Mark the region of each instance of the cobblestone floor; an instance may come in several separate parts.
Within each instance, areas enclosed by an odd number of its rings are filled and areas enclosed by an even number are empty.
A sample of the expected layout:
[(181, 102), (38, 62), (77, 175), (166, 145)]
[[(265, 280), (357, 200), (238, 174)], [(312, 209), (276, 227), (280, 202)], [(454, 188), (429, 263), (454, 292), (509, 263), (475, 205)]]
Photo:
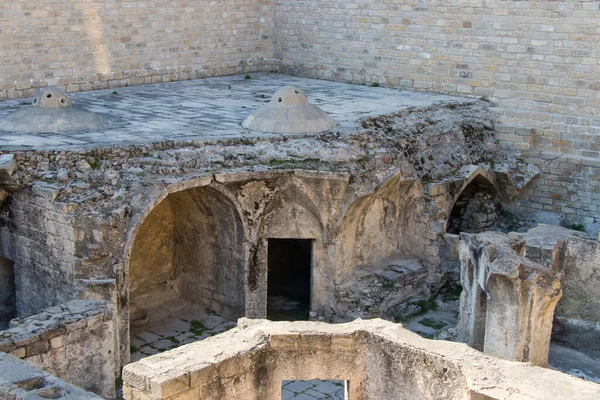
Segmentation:
[(145, 357), (178, 347), (182, 345), (204, 339), (237, 326), (235, 322), (217, 315), (210, 310), (200, 306), (178, 300), (167, 303), (161, 307), (148, 312), (148, 322), (140, 326), (131, 325), (131, 361), (135, 362)]
[[(100, 115), (110, 121), (109, 125), (93, 131), (52, 134), (20, 134), (1, 132), (0, 149), (70, 149), (89, 148), (168, 141), (209, 140), (225, 138), (258, 137), (279, 137), (277, 135), (252, 132), (241, 127), (242, 122), (250, 112), (268, 102), (275, 91), (285, 85), (294, 85), (303, 90), (309, 99), (331, 115), (338, 125), (338, 132), (355, 132), (359, 118), (389, 113), (412, 107), (424, 107), (439, 103), (459, 103), (470, 102), (474, 100), (427, 93), (364, 86), (360, 85), (262, 73), (253, 75), (249, 80), (240, 75), (103, 90), (69, 94), (73, 104)], [(31, 106), (31, 99), (0, 101), (0, 119), (23, 107)]]
[(311, 380), (307, 381), (295, 380), (282, 381), (282, 400), (317, 400), (315, 399), (345, 400), (345, 385), (344, 381), (336, 380)]

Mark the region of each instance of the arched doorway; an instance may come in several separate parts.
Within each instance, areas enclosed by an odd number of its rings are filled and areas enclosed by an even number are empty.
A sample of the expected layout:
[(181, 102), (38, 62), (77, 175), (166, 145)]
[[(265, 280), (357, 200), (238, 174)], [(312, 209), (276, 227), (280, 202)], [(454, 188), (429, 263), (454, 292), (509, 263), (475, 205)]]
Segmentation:
[(499, 219), (500, 207), (501, 202), (496, 189), (487, 179), (478, 174), (464, 189), (459, 196), (451, 211), (446, 228), (446, 232), (456, 234), (461, 232), (474, 233), (482, 232), (495, 226)]
[(162, 351), (221, 332), (232, 326), (232, 321), (244, 315), (245, 293), (243, 235), (243, 225), (238, 212), (231, 200), (213, 187), (204, 186), (171, 193), (148, 214), (138, 232), (132, 245), (129, 267), (129, 294), (131, 353), (133, 361), (142, 357), (133, 353), (152, 354)]

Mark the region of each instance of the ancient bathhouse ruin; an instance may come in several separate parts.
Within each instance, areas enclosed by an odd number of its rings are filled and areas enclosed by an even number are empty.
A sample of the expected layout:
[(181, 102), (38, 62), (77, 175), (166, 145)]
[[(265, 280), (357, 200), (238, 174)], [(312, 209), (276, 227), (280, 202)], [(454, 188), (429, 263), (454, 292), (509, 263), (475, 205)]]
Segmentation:
[(0, 399), (364, 399), (600, 399), (600, 202), (599, 155), (600, 7), (598, 2), (478, 1), (444, 2), (422, 1), (296, 1), (249, 0), (161, 2), (34, 0), (0, 5)]

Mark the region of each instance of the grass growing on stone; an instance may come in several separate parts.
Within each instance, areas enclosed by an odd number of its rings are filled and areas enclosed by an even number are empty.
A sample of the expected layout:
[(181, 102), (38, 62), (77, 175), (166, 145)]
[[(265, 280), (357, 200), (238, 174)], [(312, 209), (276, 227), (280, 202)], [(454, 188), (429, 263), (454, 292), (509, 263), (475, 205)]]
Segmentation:
[(197, 335), (201, 335), (208, 330), (207, 329), (204, 325), (203, 325), (201, 321), (196, 320), (192, 320), (190, 323), (190, 332), (191, 332)]
[(130, 353), (133, 354), (134, 354), (140, 351), (140, 350), (137, 346), (133, 345), (130, 345)]
[(429, 327), (433, 329), (439, 330), (445, 327), (447, 324), (441, 321), (436, 320), (431, 318), (423, 318), (418, 322), (422, 325)]
[(582, 232), (586, 232), (585, 227), (583, 224), (575, 223), (573, 223), (568, 226), (569, 229), (578, 231)]
[(248, 80), (252, 78), (251, 77), (249, 74), (246, 74), (244, 78), (244, 79)]
[(172, 336), (168, 337), (167, 338), (167, 339), (176, 344), (179, 344), (180, 342), (179, 340)]
[(431, 310), (436, 310), (438, 306), (436, 300), (433, 298), (429, 298), (431, 299), (423, 300), (411, 303), (420, 307), (420, 311), (415, 315), (422, 315), (426, 313)]
[(371, 85), (371, 87), (380, 87), (380, 84), (377, 82), (373, 82)]

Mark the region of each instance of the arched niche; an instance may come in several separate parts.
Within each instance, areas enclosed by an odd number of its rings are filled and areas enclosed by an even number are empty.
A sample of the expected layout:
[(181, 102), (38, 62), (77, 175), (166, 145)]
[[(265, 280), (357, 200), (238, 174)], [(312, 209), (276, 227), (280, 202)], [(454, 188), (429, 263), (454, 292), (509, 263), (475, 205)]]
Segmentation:
[(134, 239), (130, 255), (128, 272), (129, 304), (133, 319), (171, 300), (179, 299), (210, 308), (230, 318), (243, 317), (245, 293), (244, 274), (243, 225), (237, 209), (229, 198), (211, 186), (202, 186), (172, 193), (167, 196), (147, 214)]
[(465, 186), (458, 196), (450, 212), (446, 226), (446, 233), (457, 234), (461, 232), (476, 233), (482, 232), (496, 225), (499, 217), (501, 200), (498, 194), (496, 187), (487, 179), (483, 175), (478, 174)]

